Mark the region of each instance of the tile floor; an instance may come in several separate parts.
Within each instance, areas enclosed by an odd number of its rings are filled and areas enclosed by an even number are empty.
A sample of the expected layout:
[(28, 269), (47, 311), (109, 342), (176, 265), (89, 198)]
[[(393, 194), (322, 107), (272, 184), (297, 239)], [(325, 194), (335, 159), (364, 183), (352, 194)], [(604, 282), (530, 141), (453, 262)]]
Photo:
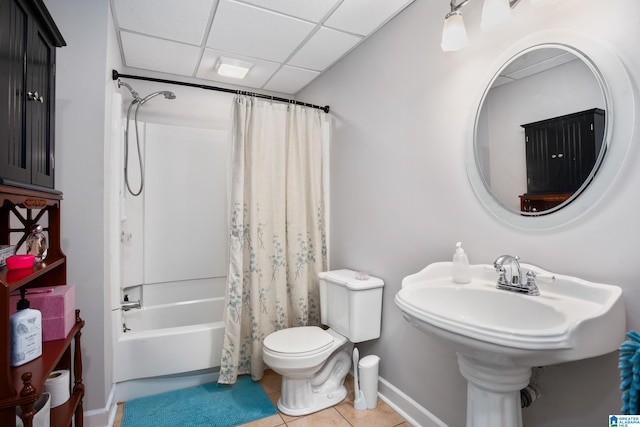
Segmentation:
[[(372, 410), (360, 410), (356, 411), (353, 407), (353, 378), (349, 375), (345, 382), (349, 393), (344, 401), (335, 406), (306, 416), (294, 417), (280, 413), (242, 425), (242, 427), (397, 427), (411, 427), (411, 424), (378, 397), (378, 403), (376, 408)], [(261, 382), (264, 389), (275, 405), (280, 395), (281, 378), (277, 373), (267, 370)], [(114, 427), (121, 427), (123, 411), (123, 404), (119, 404)]]

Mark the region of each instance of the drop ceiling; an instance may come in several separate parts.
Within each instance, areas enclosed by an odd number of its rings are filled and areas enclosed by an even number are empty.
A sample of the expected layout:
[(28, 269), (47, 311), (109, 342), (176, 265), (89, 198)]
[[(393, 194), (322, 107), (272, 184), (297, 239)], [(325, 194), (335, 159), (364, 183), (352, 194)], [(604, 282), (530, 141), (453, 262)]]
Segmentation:
[(493, 88), (519, 80), (551, 69), (564, 64), (578, 59), (578, 57), (564, 49), (552, 48), (546, 48), (542, 49), (535, 49), (521, 55), (512, 61), (501, 71), (492, 85)]
[[(124, 66), (123, 73), (144, 75), (144, 71), (159, 73), (166, 79), (187, 81), (195, 79), (202, 84), (215, 85), (219, 83), (293, 95), (325, 71), (410, 4), (413, 0), (163, 0), (110, 0)], [(247, 76), (241, 80), (219, 76), (214, 68), (220, 56), (253, 64)]]

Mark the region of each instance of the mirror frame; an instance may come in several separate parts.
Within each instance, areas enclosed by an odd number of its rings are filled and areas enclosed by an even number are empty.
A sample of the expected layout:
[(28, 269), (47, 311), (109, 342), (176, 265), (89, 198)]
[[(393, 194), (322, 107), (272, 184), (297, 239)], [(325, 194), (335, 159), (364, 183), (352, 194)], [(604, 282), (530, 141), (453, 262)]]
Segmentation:
[[(619, 58), (606, 46), (596, 39), (578, 32), (559, 30), (549, 30), (534, 34), (522, 39), (508, 47), (493, 63), (480, 81), (480, 89), (473, 102), (474, 110), (471, 115), (467, 131), (465, 155), (465, 165), (470, 183), (477, 197), (487, 210), (504, 223), (525, 230), (545, 230), (557, 228), (577, 219), (594, 206), (614, 181), (624, 164), (632, 141), (635, 119), (635, 107), (632, 87), (628, 73)], [(495, 78), (508, 62), (525, 52), (547, 46), (567, 50), (583, 60), (591, 69), (601, 86), (606, 108), (606, 126), (603, 144), (606, 144), (607, 152), (593, 180), (584, 188), (580, 189), (579, 197), (573, 196), (558, 209), (537, 216), (523, 215), (518, 211), (507, 208), (496, 199), (488, 188), (476, 162), (476, 129), (480, 112), (486, 96)]]

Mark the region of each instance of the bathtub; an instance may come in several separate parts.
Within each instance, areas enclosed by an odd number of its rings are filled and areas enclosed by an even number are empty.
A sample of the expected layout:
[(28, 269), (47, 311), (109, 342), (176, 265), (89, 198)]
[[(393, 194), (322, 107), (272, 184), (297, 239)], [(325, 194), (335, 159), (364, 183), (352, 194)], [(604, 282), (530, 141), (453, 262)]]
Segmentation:
[(132, 309), (128, 311), (116, 310), (112, 312), (114, 319), (114, 334), (117, 338), (114, 343), (114, 379), (116, 383), (148, 378), (187, 376), (194, 372), (209, 371), (219, 368), (224, 334), (224, 296), (144, 306), (140, 309)]

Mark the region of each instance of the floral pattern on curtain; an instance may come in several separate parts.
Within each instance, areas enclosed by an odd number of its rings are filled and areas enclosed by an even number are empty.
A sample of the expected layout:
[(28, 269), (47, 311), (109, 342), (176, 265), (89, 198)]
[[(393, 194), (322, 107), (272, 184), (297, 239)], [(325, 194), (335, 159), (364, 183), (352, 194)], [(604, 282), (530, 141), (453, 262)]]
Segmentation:
[(233, 105), (230, 246), (227, 285), (226, 324), (219, 383), (234, 384), (238, 375), (249, 374), (256, 380), (262, 377), (265, 367), (262, 357), (262, 340), (274, 331), (293, 326), (318, 325), (320, 321), (319, 293), (317, 273), (327, 269), (327, 259), (323, 178), (323, 145), (327, 137), (327, 115), (315, 109), (289, 104), (274, 104), (244, 96), (236, 96)]

